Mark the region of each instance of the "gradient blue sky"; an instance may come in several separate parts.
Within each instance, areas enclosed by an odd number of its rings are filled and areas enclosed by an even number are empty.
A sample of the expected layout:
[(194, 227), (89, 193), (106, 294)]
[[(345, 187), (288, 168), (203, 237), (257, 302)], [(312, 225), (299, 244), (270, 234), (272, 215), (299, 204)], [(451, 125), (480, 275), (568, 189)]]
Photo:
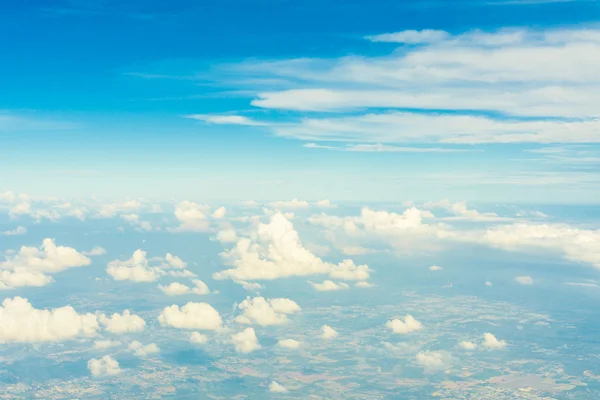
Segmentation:
[[(593, 93), (600, 83), (588, 66), (600, 59), (600, 31), (596, 22), (600, 13), (600, 3), (592, 1), (293, 1), (31, 1), (2, 3), (0, 12), (0, 188), (42, 195), (86, 197), (91, 195), (232, 200), (298, 198), (345, 201), (451, 200), (528, 202), (597, 203), (600, 198), (600, 162), (599, 97)], [(536, 63), (536, 51), (547, 52), (552, 64)], [(463, 133), (471, 129), (469, 140), (455, 143), (446, 139)], [(515, 136), (510, 136), (513, 123), (532, 123)], [(402, 118), (373, 128), (372, 118)], [(455, 126), (445, 117), (474, 117)], [(323, 106), (323, 95), (340, 94)], [(397, 99), (409, 92), (418, 102)], [(401, 36), (374, 36), (405, 31)], [(418, 95), (434, 96), (419, 100)]]

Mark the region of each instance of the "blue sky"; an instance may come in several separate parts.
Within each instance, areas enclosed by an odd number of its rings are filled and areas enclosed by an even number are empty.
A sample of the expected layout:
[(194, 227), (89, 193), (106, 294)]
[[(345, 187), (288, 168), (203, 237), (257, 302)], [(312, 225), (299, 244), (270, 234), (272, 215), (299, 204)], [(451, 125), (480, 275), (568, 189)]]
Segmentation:
[(477, 201), (596, 203), (600, 195), (598, 106), (598, 81), (593, 70), (600, 47), (600, 32), (594, 19), (600, 9), (597, 1), (355, 1), (351, 2), (139, 1), (30, 1), (4, 3), (0, 17), (0, 48), (5, 62), (0, 63), (0, 188), (42, 195), (83, 197), (92, 195), (239, 200), (294, 198), (368, 201), (428, 200), (438, 198)]

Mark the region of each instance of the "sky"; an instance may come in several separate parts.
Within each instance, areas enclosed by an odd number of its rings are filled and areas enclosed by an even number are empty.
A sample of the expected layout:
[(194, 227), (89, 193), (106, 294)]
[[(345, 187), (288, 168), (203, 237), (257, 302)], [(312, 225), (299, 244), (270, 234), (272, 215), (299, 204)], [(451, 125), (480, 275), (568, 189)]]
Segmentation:
[(31, 1), (3, 3), (0, 19), (0, 117), (0, 189), (42, 196), (82, 197), (101, 196), (110, 197), (141, 196), (155, 199), (250, 200), (268, 201), (289, 198), (359, 202), (446, 199), (482, 202), (596, 204), (600, 198), (600, 80), (596, 71), (600, 60), (599, 2), (593, 1), (375, 1), (302, 1), (140, 1), (87, 0)]

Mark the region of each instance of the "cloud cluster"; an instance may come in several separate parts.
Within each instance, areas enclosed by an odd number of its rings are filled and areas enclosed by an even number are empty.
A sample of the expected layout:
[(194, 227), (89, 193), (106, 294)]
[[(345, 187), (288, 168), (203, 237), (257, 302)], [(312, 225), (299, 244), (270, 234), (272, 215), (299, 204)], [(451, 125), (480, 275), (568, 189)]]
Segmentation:
[(255, 323), (262, 326), (278, 325), (283, 324), (288, 322), (288, 315), (302, 311), (299, 305), (292, 300), (284, 298), (280, 298), (266, 299), (262, 297), (256, 297), (252, 298), (248, 297), (236, 307), (243, 313), (236, 317), (236, 322), (246, 324), (251, 324)]
[(49, 310), (35, 309), (27, 299), (18, 297), (4, 299), (0, 308), (0, 343), (15, 342), (55, 342), (73, 339), (80, 337), (91, 337), (95, 335), (99, 328), (96, 316), (90, 313), (78, 314), (73, 307), (67, 306)]
[(219, 313), (209, 303), (203, 303), (189, 302), (181, 307), (174, 305), (166, 307), (160, 314), (158, 318), (161, 325), (182, 329), (207, 330), (216, 330), (221, 328), (222, 324), (222, 319)]
[(90, 264), (91, 260), (73, 248), (62, 246), (57, 246), (52, 239), (47, 238), (43, 240), (42, 244), (39, 248), (25, 246), (21, 247), (17, 253), (9, 257), (4, 261), (0, 262), (0, 289), (7, 289), (25, 286), (44, 286), (54, 280), (48, 275), (63, 271), (70, 268), (85, 266)]
[[(113, 279), (118, 281), (149, 282), (153, 282), (157, 280), (162, 276), (169, 275), (176, 277), (193, 277), (196, 275), (185, 269), (188, 264), (180, 258), (169, 253), (164, 258), (156, 257), (149, 259), (145, 251), (138, 249), (133, 254), (131, 258), (124, 260), (115, 260), (108, 263), (106, 271)], [(171, 271), (166, 271), (170, 269), (174, 269)]]
[(275, 213), (268, 224), (259, 224), (252, 238), (240, 238), (234, 248), (222, 253), (223, 260), (234, 268), (213, 274), (214, 279), (231, 279), (235, 281), (268, 280), (286, 277), (328, 274), (333, 278), (345, 280), (368, 280), (370, 270), (367, 265), (356, 265), (350, 260), (345, 260), (337, 265), (323, 261), (302, 245), (298, 234), (289, 220), (282, 213)]

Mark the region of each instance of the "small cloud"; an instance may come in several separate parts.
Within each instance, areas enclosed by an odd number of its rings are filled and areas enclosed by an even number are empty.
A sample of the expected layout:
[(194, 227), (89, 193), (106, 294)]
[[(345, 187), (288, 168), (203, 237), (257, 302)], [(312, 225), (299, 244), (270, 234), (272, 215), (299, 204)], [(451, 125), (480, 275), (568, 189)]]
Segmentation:
[(429, 267), (429, 270), (434, 271), (439, 271), (443, 269), (442, 267), (435, 265)]
[(285, 387), (274, 381), (270, 384), (269, 389), (269, 391), (275, 393), (287, 393), (288, 391)]
[(493, 334), (489, 333), (485, 333), (484, 336), (484, 340), (482, 344), (485, 347), (489, 349), (501, 349), (505, 347), (507, 343), (503, 340), (498, 340)]
[(417, 331), (423, 328), (423, 324), (410, 315), (406, 315), (403, 322), (402, 319), (395, 319), (391, 320), (386, 323), (386, 327), (390, 328), (394, 333), (401, 334), (406, 334)]
[(191, 119), (198, 120), (211, 124), (224, 125), (232, 125), (255, 126), (263, 126), (268, 124), (262, 122), (253, 120), (244, 116), (234, 115), (220, 115), (198, 114), (185, 115), (185, 118)]
[(320, 291), (335, 291), (345, 289), (349, 289), (349, 285), (345, 283), (341, 282), (340, 283), (336, 283), (330, 280), (326, 280), (322, 283), (316, 283), (309, 281), (309, 282), (313, 287), (315, 290)]
[(290, 349), (296, 349), (300, 347), (302, 343), (298, 341), (293, 339), (283, 339), (278, 341), (277, 345), (280, 347)]
[(237, 352), (244, 353), (249, 353), (262, 348), (258, 341), (257, 337), (253, 328), (247, 328), (243, 331), (238, 333), (231, 336), (231, 340), (235, 347)]
[(522, 285), (531, 285), (534, 283), (533, 279), (529, 276), (519, 276), (514, 279), (515, 281), (516, 282)]
[(101, 376), (105, 375), (110, 376), (119, 374), (121, 371), (119, 364), (115, 359), (110, 356), (105, 356), (97, 360), (94, 358), (89, 360), (87, 364), (89, 370), (93, 376)]
[(489, 287), (493, 286), (492, 282), (488, 281), (485, 283), (485, 286)]
[(470, 341), (462, 341), (459, 343), (459, 347), (463, 349), (468, 351), (473, 350), (477, 348), (477, 344), (474, 343)]
[(323, 325), (321, 329), (322, 331), (322, 338), (325, 339), (330, 339), (338, 337), (338, 333), (336, 330), (331, 327), (327, 325)]

